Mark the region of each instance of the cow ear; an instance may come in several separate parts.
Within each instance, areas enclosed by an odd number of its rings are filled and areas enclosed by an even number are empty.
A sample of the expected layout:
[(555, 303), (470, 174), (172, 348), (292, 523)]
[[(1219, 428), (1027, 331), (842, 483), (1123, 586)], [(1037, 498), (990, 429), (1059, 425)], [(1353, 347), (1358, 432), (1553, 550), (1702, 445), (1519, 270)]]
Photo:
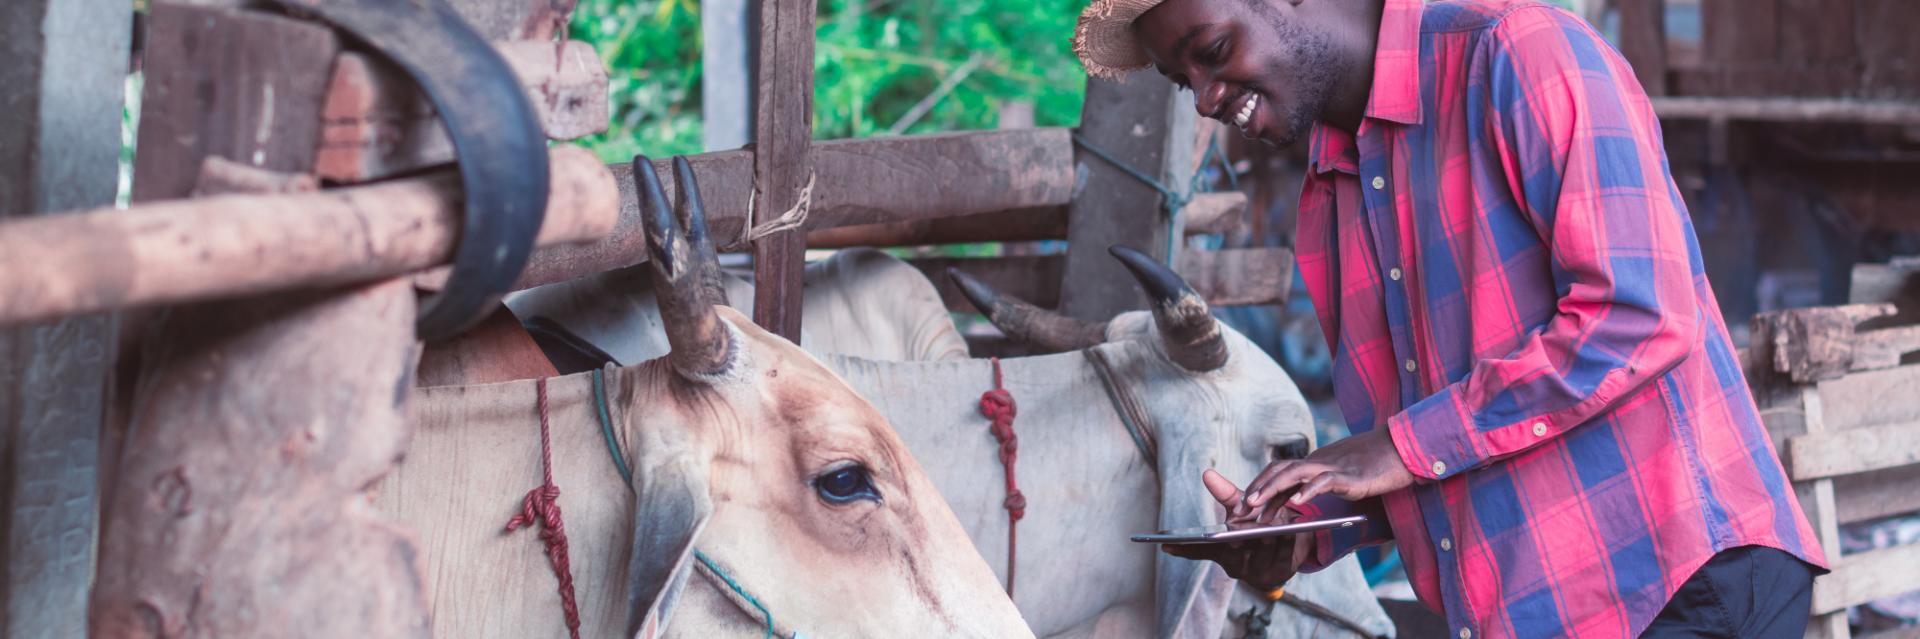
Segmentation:
[(636, 495), (632, 548), (628, 569), (629, 629), (635, 639), (650, 639), (661, 636), (691, 574), (695, 543), (713, 511), (707, 480), (708, 467), (688, 451), (658, 460), (644, 460), (634, 469), (633, 486)]

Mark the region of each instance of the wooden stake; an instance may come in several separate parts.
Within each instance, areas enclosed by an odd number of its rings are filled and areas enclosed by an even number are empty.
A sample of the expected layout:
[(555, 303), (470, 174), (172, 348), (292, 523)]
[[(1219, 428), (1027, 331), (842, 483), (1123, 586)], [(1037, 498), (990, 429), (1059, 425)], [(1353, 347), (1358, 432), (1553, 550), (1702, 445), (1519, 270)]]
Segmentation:
[[(759, 0), (761, 18), (755, 102), (755, 226), (775, 219), (797, 206), (811, 206), (811, 202), (803, 201), (802, 190), (814, 180), (814, 163), (810, 148), (813, 83), (814, 22), (817, 0)], [(772, 234), (757, 241), (754, 248), (755, 292), (755, 323), (796, 343), (800, 342), (803, 262), (806, 245), (804, 231), (797, 229)]]

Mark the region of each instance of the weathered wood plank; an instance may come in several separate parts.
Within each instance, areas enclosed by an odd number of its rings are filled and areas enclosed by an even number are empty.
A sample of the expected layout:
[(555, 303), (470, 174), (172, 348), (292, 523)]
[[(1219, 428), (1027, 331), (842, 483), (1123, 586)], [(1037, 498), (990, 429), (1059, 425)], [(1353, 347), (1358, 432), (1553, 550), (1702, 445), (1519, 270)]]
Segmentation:
[[(399, 275), (447, 262), (457, 241), (464, 209), (457, 175), (445, 173), (365, 186), (301, 194), (236, 195), (143, 204), (121, 212), (109, 207), (89, 213), (0, 223), (0, 300), (0, 326), (73, 314), (353, 282)], [(554, 149), (547, 217), (538, 240), (542, 245), (603, 237), (617, 219), (618, 201), (605, 167), (591, 153), (573, 146)]]
[(1788, 473), (1795, 481), (1833, 477), (1920, 463), (1920, 419), (1915, 421), (1854, 428), (1823, 433), (1797, 436), (1788, 440)]
[[(0, 567), (0, 637), (85, 637), (88, 590), (93, 578), (99, 496), (100, 440), (117, 328), (113, 316), (89, 316), (0, 332)], [(0, 219), (109, 205), (115, 197), (121, 108), (130, 44), (132, 14), (125, 0), (15, 0), (0, 4), (0, 113), (0, 198)]]
[(1907, 125), (1920, 124), (1920, 104), (1904, 100), (1874, 100), (1827, 98), (1769, 97), (1689, 97), (1659, 97), (1652, 100), (1656, 114), (1663, 119), (1737, 120), (1775, 122), (1842, 122), (1864, 124)]
[[(548, 40), (555, 34), (556, 14), (552, 9), (564, 3), (553, 0), (446, 0), (449, 5), (481, 35), (490, 40)], [(572, 6), (572, 0), (567, 0), (563, 5)]]
[[(1063, 239), (1067, 236), (1067, 207), (1042, 207), (1001, 211), (960, 217), (928, 219), (875, 225), (862, 225), (812, 231), (808, 234), (808, 248), (824, 248), (916, 246), (982, 242), (1012, 242)], [(1183, 226), (1186, 236), (1230, 233), (1245, 224), (1246, 195), (1239, 192), (1201, 194), (1188, 208), (1188, 218)]]
[[(814, 28), (817, 0), (759, 0), (760, 29), (755, 70), (754, 186), (758, 216), (746, 224), (750, 234), (760, 225), (785, 216), (785, 211), (810, 208), (816, 165), (810, 145), (812, 122)], [(805, 242), (804, 229), (791, 229), (754, 239), (755, 306), (754, 319), (757, 324), (798, 344), (800, 340)]]
[[(1015, 130), (883, 139), (837, 140), (812, 145), (817, 169), (807, 229), (818, 230), (848, 225), (845, 219), (887, 223), (970, 215), (1031, 207), (1066, 205), (1072, 191), (1071, 152), (1066, 150), (1064, 129)], [(644, 261), (646, 250), (629, 166), (624, 163), (610, 167), (621, 195), (621, 219), (604, 240), (583, 246), (554, 247), (536, 252), (515, 287), (523, 289), (624, 267)], [(695, 155), (688, 158), (698, 176), (712, 234), (722, 250), (739, 251), (751, 246), (741, 242), (747, 202), (753, 189), (754, 153), (738, 150)], [(901, 170), (891, 164), (902, 158), (943, 158), (957, 171), (941, 180), (892, 185), (875, 191), (871, 176)], [(664, 176), (671, 176), (669, 160), (658, 157), (654, 168)], [(677, 196), (669, 179), (663, 186), (669, 199)]]
[(1815, 580), (1812, 608), (1815, 615), (1843, 610), (1847, 607), (1886, 597), (1920, 589), (1920, 573), (1916, 573), (1913, 566), (1920, 566), (1920, 543), (1862, 552), (1833, 560), (1833, 573)]
[(1750, 97), (1754, 96), (1851, 97), (1871, 99), (1910, 98), (1920, 94), (1920, 66), (1906, 65), (1883, 66), (1869, 73), (1863, 71), (1856, 65), (1833, 65), (1813, 67), (1784, 67), (1733, 62), (1702, 69), (1672, 69), (1670, 75), (1670, 95)]
[(145, 61), (146, 77), (138, 145), (141, 154), (167, 158), (135, 171), (132, 199), (142, 201), (183, 197), (190, 193), (204, 157), (218, 156), (256, 167), (285, 172), (309, 172), (320, 130), (322, 105), (332, 62), (339, 48), (335, 33), (325, 26), (262, 13), (156, 2), (152, 7)]
[(1851, 373), (1841, 378), (1819, 382), (1817, 389), (1824, 401), (1824, 422), (1831, 428), (1836, 430), (1920, 419), (1920, 405), (1914, 402), (1916, 388), (1920, 390), (1920, 365)]
[[(1085, 185), (1070, 205), (1068, 221), (1069, 250), (1061, 290), (1065, 292), (1059, 310), (1081, 320), (1102, 320), (1124, 310), (1143, 308), (1144, 302), (1131, 275), (1107, 254), (1108, 246), (1124, 243), (1159, 259), (1168, 259), (1178, 229), (1171, 229), (1159, 192), (1085, 150), (1076, 150), (1076, 163), (1086, 174)], [(1079, 135), (1117, 159), (1175, 190), (1185, 191), (1193, 170), (1192, 146), (1196, 117), (1192, 96), (1153, 74), (1134, 74), (1123, 82), (1089, 78)]]
[(1295, 260), (1292, 249), (1278, 247), (1213, 250), (1209, 251), (1185, 251), (1178, 259), (1176, 269), (1211, 305), (1221, 306), (1273, 304), (1285, 302), (1289, 294)]
[(1845, 524), (1905, 513), (1920, 512), (1920, 491), (1914, 488), (1920, 485), (1920, 465), (1911, 465), (1834, 478), (1838, 523)]
[(379, 519), (362, 492), (396, 464), (408, 438), (406, 407), (415, 359), (414, 292), (404, 279), (339, 291), (293, 293), (173, 309), (164, 316), (147, 348), (117, 482), (110, 490), (100, 551), (101, 570), (91, 596), (91, 631), (98, 637), (225, 636), (277, 636), (380, 637), (429, 637), (429, 618), (419, 551), (408, 532)]
[[(428, 99), (397, 66), (372, 55), (346, 51), (335, 60), (324, 103), (322, 139), (315, 161), (317, 175), (338, 182), (358, 182), (452, 161), (455, 152)], [(548, 138), (567, 141), (606, 130), (609, 120), (606, 70), (589, 43), (569, 41), (560, 50), (551, 42), (521, 41), (495, 44), (525, 87)]]
[(1913, 25), (1920, 24), (1920, 4), (1907, 0), (1854, 0), (1855, 21), (1854, 30), (1859, 56), (1857, 78), (1864, 88), (1872, 92), (1889, 93), (1902, 97), (1920, 96), (1920, 83), (1913, 80), (1920, 71), (1920, 38), (1914, 37)]
[(1667, 94), (1667, 81), (1668, 61), (1664, 6), (1664, 0), (1619, 0), (1617, 8), (1620, 22), (1620, 51), (1632, 67), (1648, 96), (1661, 96)]

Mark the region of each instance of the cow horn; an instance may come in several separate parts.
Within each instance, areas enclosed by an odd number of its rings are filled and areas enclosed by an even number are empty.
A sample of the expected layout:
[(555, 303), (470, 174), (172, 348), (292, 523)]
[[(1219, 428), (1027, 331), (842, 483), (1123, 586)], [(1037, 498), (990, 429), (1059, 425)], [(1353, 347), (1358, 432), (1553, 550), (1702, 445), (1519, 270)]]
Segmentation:
[(694, 252), (696, 267), (700, 270), (706, 298), (713, 305), (730, 305), (718, 265), (717, 253), (709, 232), (696, 178), (689, 161), (683, 156), (675, 156), (672, 162), (679, 198), (676, 210), (680, 222), (688, 231), (688, 240)]
[(674, 168), (686, 205), (680, 208), (688, 215), (684, 227), (673, 215), (651, 161), (642, 155), (633, 159), (632, 169), (638, 196), (661, 319), (670, 345), (669, 361), (682, 376), (707, 376), (724, 372), (730, 360), (731, 348), (729, 333), (713, 309), (714, 302), (707, 279), (717, 266), (692, 171), (683, 158), (675, 158)]
[(1153, 300), (1153, 315), (1167, 354), (1177, 364), (1190, 371), (1203, 372), (1215, 370), (1225, 364), (1228, 355), (1225, 337), (1203, 298), (1175, 272), (1157, 260), (1130, 247), (1115, 244), (1108, 251), (1129, 270)]
[(949, 267), (947, 273), (957, 284), (965, 297), (997, 327), (1011, 339), (1033, 345), (1048, 352), (1061, 352), (1086, 348), (1102, 343), (1105, 338), (1106, 324), (1083, 322), (999, 293), (975, 278), (955, 268)]

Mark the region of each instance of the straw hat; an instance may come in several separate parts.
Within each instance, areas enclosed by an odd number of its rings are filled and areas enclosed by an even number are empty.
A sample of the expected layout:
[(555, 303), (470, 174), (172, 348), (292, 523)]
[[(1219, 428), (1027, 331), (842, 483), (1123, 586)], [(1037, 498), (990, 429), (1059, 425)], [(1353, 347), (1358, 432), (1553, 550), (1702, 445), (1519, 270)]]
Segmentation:
[(1134, 20), (1165, 0), (1093, 0), (1080, 15), (1073, 39), (1073, 49), (1091, 76), (1119, 79), (1131, 72), (1150, 66), (1150, 61), (1131, 26)]

